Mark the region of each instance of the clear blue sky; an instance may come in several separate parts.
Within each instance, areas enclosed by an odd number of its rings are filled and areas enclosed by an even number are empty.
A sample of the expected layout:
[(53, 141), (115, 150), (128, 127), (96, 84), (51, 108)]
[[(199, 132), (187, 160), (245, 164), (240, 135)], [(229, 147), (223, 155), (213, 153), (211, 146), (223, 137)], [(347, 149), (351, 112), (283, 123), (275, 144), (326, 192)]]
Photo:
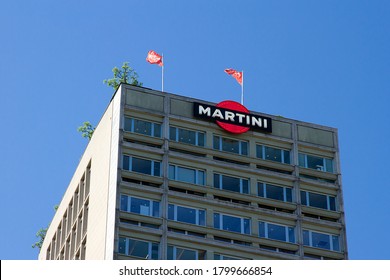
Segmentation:
[(37, 259), (38, 250), (31, 247), (38, 229), (47, 225), (54, 214), (53, 206), (59, 203), (87, 143), (76, 130), (86, 120), (97, 123), (111, 98), (112, 90), (101, 82), (112, 75), (111, 69), (127, 61), (136, 69), (144, 86), (159, 90), (161, 86), (160, 68), (145, 61), (146, 53), (152, 49), (165, 55), (165, 91), (216, 102), (228, 99), (240, 100), (240, 86), (222, 70), (230, 67), (245, 71), (245, 104), (248, 109), (338, 128), (340, 145), (349, 252), (351, 259), (390, 259), (390, 246), (388, 240), (390, 225), (389, 141), (390, 135), (390, 86), (390, 1), (261, 1), (204, 1), (84, 1), (80, 0), (56, 1), (43, 0), (29, 1), (2, 1), (0, 12), (0, 92), (1, 96), (0, 125), (0, 259)]

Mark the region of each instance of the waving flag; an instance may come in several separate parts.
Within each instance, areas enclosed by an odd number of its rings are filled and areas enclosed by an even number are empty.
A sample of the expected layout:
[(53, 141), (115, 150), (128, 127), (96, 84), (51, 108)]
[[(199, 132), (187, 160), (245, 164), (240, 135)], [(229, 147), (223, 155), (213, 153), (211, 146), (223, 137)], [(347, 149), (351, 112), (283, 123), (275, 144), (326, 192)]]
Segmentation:
[(146, 60), (147, 61), (152, 64), (158, 64), (159, 66), (163, 66), (162, 56), (156, 53), (155, 51), (151, 50), (150, 50), (147, 55)]
[(231, 68), (223, 70), (226, 71), (224, 72), (236, 79), (237, 83), (238, 82), (241, 86), (243, 82), (243, 72), (239, 72)]

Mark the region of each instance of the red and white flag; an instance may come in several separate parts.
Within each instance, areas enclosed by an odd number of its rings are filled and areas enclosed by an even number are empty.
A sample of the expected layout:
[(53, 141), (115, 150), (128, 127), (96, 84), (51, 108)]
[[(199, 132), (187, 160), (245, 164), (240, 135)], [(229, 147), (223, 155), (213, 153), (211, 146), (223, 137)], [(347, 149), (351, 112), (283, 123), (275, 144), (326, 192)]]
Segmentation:
[(155, 52), (156, 51), (150, 50), (147, 55), (146, 60), (147, 61), (152, 64), (158, 64), (159, 66), (163, 66), (163, 60), (162, 62), (163, 57)]
[(237, 82), (241, 85), (242, 85), (243, 79), (243, 72), (240, 72), (235, 70), (231, 68), (223, 70), (226, 71), (224, 72), (236, 79)]

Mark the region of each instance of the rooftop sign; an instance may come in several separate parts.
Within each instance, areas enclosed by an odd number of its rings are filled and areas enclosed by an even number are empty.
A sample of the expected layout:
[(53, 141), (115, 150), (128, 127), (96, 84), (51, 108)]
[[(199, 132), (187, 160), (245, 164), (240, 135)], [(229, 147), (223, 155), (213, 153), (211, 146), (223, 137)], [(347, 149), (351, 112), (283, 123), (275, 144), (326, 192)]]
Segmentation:
[(251, 114), (247, 108), (241, 104), (234, 101), (228, 101), (222, 101), (215, 106), (194, 102), (194, 116), (205, 120), (214, 121), (222, 128), (230, 133), (239, 134), (246, 132), (251, 129), (256, 131), (267, 132), (269, 133), (272, 132), (272, 122), (271, 118), (258, 115)]

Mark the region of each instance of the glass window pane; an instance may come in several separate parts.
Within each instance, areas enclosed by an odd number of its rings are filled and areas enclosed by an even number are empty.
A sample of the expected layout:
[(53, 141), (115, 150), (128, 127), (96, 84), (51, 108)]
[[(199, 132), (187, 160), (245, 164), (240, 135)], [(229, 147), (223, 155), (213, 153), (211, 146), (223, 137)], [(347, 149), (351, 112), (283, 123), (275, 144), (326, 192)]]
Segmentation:
[(248, 194), (249, 192), (249, 181), (245, 179), (241, 179), (242, 183), (242, 193)]
[(168, 219), (173, 220), (174, 220), (174, 206), (173, 204), (169, 204), (168, 207)]
[(336, 211), (336, 208), (335, 197), (333, 197), (329, 196), (329, 203), (330, 209), (328, 210)]
[(118, 248), (119, 253), (124, 254), (126, 254), (126, 250), (125, 252), (126, 246), (126, 238), (120, 237), (119, 238), (119, 250)]
[(331, 159), (325, 159), (326, 169), (327, 172), (331, 172), (331, 173), (335, 172), (333, 170), (333, 160)]
[(227, 216), (228, 215), (224, 215), (222, 216), (223, 226), (223, 230), (231, 231), (241, 233), (241, 219), (237, 217)]
[(171, 165), (169, 165), (169, 173), (168, 178), (172, 180), (175, 180), (175, 166)]
[(324, 163), (323, 158), (313, 156), (309, 155), (307, 155), (307, 167), (312, 169), (321, 170), (319, 171), (324, 171)]
[(127, 207), (128, 203), (128, 196), (124, 195), (121, 195), (121, 199), (120, 210), (124, 211), (128, 211)]
[(299, 158), (298, 156), (299, 160), (299, 166), (304, 167), (306, 167), (305, 162), (305, 155), (300, 153), (299, 154)]
[(151, 168), (152, 162), (149, 160), (132, 157), (132, 171), (151, 175)]
[(274, 148), (265, 146), (265, 159), (268, 160), (279, 162), (283, 161), (282, 160), (281, 155), (281, 150), (279, 149)]
[(137, 257), (144, 258), (144, 259), (148, 256), (149, 250), (149, 246), (148, 242), (141, 241), (129, 239), (129, 248), (128, 255)]
[(140, 215), (145, 215), (149, 216), (150, 214), (150, 201), (142, 199), (132, 197), (131, 200), (131, 207), (130, 212), (135, 213), (142, 214)]
[(329, 235), (315, 232), (312, 232), (312, 246), (315, 247), (330, 250), (330, 237)]
[(204, 133), (198, 132), (198, 146), (202, 146), (203, 148), (205, 140), (205, 136)]
[(263, 197), (264, 197), (264, 187), (263, 189), (264, 184), (263, 183), (259, 183), (257, 184), (258, 190), (258, 196)]
[(160, 138), (161, 136), (161, 125), (156, 123), (154, 125), (154, 137), (156, 137)]
[(129, 165), (130, 167), (130, 160), (129, 156), (124, 155), (123, 158), (123, 168), (124, 170), (128, 170), (130, 169)]
[(167, 258), (168, 260), (172, 260), (174, 259), (173, 252), (173, 246), (168, 246), (167, 254)]
[(215, 188), (218, 188), (219, 190), (220, 186), (220, 175), (218, 174), (214, 174), (214, 184), (213, 184)]
[(339, 238), (338, 236), (332, 236), (333, 250), (334, 251), (340, 251), (340, 247)]
[(230, 191), (239, 192), (240, 192), (240, 180), (241, 179), (228, 176), (223, 175), (222, 178), (222, 189)]
[(125, 118), (124, 121), (124, 130), (127, 131), (131, 132), (132, 130), (132, 119), (130, 118)]
[(151, 259), (156, 260), (160, 259), (159, 258), (159, 244), (155, 243), (152, 243), (152, 254)]
[(309, 246), (310, 246), (310, 242), (309, 231), (305, 230), (303, 230), (303, 241), (304, 245)]
[(153, 125), (149, 122), (144, 121), (140, 120), (134, 119), (134, 132), (146, 135), (150, 135), (151, 137), (151, 125)]
[(197, 184), (201, 185), (205, 185), (205, 175), (204, 171), (198, 171), (198, 180)]
[(264, 159), (263, 156), (263, 146), (261, 145), (256, 145), (256, 154), (258, 158)]
[(173, 141), (177, 141), (176, 136), (176, 128), (174, 127), (170, 127), (169, 138), (169, 139)]
[(196, 174), (195, 170), (182, 167), (177, 167), (177, 180), (190, 183), (195, 184), (195, 172)]
[(196, 133), (193, 131), (183, 129), (179, 129), (179, 142), (195, 145), (196, 143)]
[(290, 227), (288, 229), (289, 240), (288, 241), (292, 243), (295, 243), (295, 232), (294, 228)]
[(204, 210), (199, 210), (199, 225), (204, 226), (205, 226), (206, 214)]
[(303, 205), (307, 205), (306, 192), (305, 191), (301, 191), (301, 204)]
[(241, 154), (244, 155), (248, 155), (248, 143), (246, 142), (241, 142)]
[(288, 202), (292, 202), (292, 189), (290, 188), (286, 188), (286, 201)]
[(284, 163), (289, 164), (290, 164), (290, 151), (283, 150), (285, 151), (283, 151), (284, 155)]
[(214, 136), (213, 139), (213, 148), (217, 150), (220, 150), (220, 146), (219, 143), (220, 137), (216, 136)]
[(286, 234), (285, 227), (283, 226), (272, 224), (268, 224), (268, 238), (276, 240), (284, 241), (288, 241), (286, 239)]
[(259, 237), (263, 237), (264, 238), (266, 237), (265, 230), (265, 223), (263, 222), (259, 222)]
[(267, 184), (266, 187), (267, 198), (284, 201), (284, 191), (282, 187), (281, 187), (270, 185)]
[(153, 175), (156, 176), (161, 176), (160, 166), (160, 162), (155, 161), (154, 164), (154, 171)]
[(153, 217), (160, 217), (160, 203), (155, 201), (153, 201)]
[(246, 234), (250, 234), (251, 229), (250, 231), (251, 226), (250, 228), (251, 223), (250, 219), (244, 219), (244, 232), (242, 233)]
[(220, 214), (216, 213), (214, 213), (214, 228), (219, 229), (221, 228), (220, 223)]
[(310, 206), (325, 209), (327, 209), (327, 196), (319, 194), (313, 193), (309, 193), (309, 200)]
[(195, 209), (179, 206), (177, 206), (177, 221), (193, 224), (196, 224), (196, 211)]
[(176, 260), (195, 260), (197, 259), (196, 255), (196, 251), (183, 249), (181, 248), (176, 248)]
[(238, 155), (239, 151), (239, 141), (231, 139), (223, 138), (222, 139), (222, 150), (228, 152), (237, 153)]

